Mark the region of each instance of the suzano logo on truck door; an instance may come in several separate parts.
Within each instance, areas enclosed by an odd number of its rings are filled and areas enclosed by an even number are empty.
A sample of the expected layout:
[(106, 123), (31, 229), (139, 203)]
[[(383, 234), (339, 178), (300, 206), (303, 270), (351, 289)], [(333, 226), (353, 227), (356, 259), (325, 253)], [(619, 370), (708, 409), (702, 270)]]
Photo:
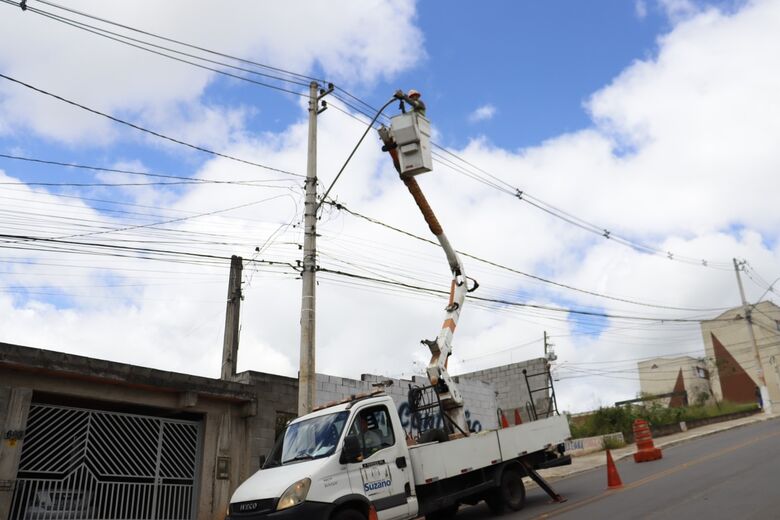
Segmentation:
[(363, 489), (368, 497), (379, 494), (389, 489), (392, 485), (392, 481), (389, 468), (385, 460), (382, 460), (365, 464), (361, 469), (361, 474), (363, 482)]

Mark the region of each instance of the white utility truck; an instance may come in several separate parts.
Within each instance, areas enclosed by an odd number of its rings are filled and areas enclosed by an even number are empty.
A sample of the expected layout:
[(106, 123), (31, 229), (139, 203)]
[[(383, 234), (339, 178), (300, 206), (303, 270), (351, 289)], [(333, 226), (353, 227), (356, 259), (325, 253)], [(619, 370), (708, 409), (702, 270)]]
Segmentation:
[[(495, 514), (522, 508), (526, 497), (522, 477), (529, 476), (556, 501), (564, 501), (538, 474), (537, 469), (571, 463), (562, 446), (570, 436), (567, 418), (557, 415), (491, 431), (471, 432), (465, 420), (462, 395), (446, 369), (452, 338), (467, 293), (477, 288), (476, 282), (467, 278), (457, 254), (448, 241), (413, 176), (430, 170), (430, 129), (419, 94), (398, 92), (394, 96), (401, 101), (402, 113), (392, 118), (391, 129), (380, 128), (380, 136), (395, 166), (445, 253), (453, 275), (450, 297), (441, 331), (435, 340), (424, 340), (432, 355), (427, 371), (431, 386), (410, 389), (409, 400), (414, 415), (435, 415), (445, 427), (417, 433), (417, 438), (403, 428), (393, 400), (381, 390), (368, 394), (354, 395), (338, 403), (330, 403), (292, 421), (280, 437), (261, 470), (240, 485), (231, 498), (227, 520), (281, 519), (366, 520), (412, 519), (424, 515), (428, 520), (454, 517), (460, 504), (475, 504), (483, 499)], [(413, 111), (405, 113), (404, 102), (412, 106)]]

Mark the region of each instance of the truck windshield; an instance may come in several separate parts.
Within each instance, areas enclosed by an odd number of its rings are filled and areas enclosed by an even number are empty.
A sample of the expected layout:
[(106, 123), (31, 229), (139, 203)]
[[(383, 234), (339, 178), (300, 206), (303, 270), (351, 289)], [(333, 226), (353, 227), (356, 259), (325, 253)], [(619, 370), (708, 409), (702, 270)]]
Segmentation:
[(277, 445), (274, 450), (278, 458), (278, 449), (281, 448), (281, 464), (329, 456), (335, 451), (349, 415), (347, 411), (340, 412), (305, 420), (289, 425), (284, 435), (281, 446)]

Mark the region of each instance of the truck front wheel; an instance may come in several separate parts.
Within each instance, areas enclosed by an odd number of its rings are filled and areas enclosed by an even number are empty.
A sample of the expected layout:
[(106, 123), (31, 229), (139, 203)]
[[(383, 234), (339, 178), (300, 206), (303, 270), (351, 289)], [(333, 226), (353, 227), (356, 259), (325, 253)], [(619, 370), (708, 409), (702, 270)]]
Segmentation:
[(525, 491), (522, 479), (523, 475), (517, 468), (507, 467), (502, 473), (499, 486), (494, 489), (486, 496), (485, 500), (490, 510), (494, 514), (502, 514), (511, 511), (517, 511), (523, 508), (525, 499)]

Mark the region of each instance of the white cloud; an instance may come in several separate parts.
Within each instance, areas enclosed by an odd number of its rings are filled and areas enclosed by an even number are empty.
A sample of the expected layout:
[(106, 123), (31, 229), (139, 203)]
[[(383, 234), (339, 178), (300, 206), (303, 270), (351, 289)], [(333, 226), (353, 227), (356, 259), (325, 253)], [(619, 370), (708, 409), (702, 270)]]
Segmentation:
[(635, 0), (634, 6), (635, 10), (636, 17), (640, 19), (644, 19), (647, 15), (647, 6), (644, 0)]
[(496, 107), (491, 104), (486, 104), (479, 107), (472, 112), (468, 117), (469, 121), (473, 123), (492, 119), (496, 113)]
[[(203, 0), (196, 2), (178, 0), (159, 5), (150, 2), (132, 3), (109, 3), (92, 0), (71, 1), (67, 6), (155, 33), (298, 72), (311, 72), (317, 65), (342, 86), (371, 83), (382, 77), (391, 77), (424, 57), (421, 33), (413, 23), (415, 12), (414, 1), (390, 2), (343, 1), (332, 4), (330, 9), (312, 10), (306, 1), (246, 3), (234, 9)], [(214, 73), (150, 54), (36, 15), (4, 6), (0, 29), (7, 41), (24, 42), (24, 53), (7, 46), (0, 50), (0, 68), (8, 75), (89, 106), (133, 120), (155, 121), (155, 115), (167, 115), (184, 108), (193, 127), (215, 123), (233, 130), (239, 122), (231, 112), (216, 113), (202, 103), (203, 90), (216, 79)], [(31, 130), (47, 138), (73, 143), (99, 144), (109, 142), (117, 135), (110, 122), (3, 80), (0, 84), (0, 131)], [(216, 122), (222, 116), (226, 121)], [(155, 42), (167, 46), (174, 44)]]
[[(770, 66), (780, 45), (780, 4), (756, 1), (730, 16), (711, 10), (693, 15), (660, 39), (657, 58), (635, 62), (587, 102), (593, 126), (520, 151), (503, 150), (478, 139), (455, 153), (546, 201), (625, 236), (683, 255), (726, 262), (744, 256), (769, 281), (780, 275), (780, 218), (774, 199), (779, 190), (780, 151), (774, 139), (780, 132), (780, 71)], [(3, 285), (24, 285), (47, 293), (57, 286), (71, 301), (57, 309), (48, 296), (7, 292), (0, 296), (1, 340), (213, 376), (219, 371), (227, 265), (171, 264), (124, 258), (81, 257), (49, 252), (3, 249), (8, 270), (0, 274)], [(441, 165), (419, 181), (455, 247), (512, 267), (613, 296), (678, 307), (715, 308), (739, 304), (733, 271), (709, 269), (644, 254), (582, 231)], [(539, 343), (510, 352), (498, 352), (550, 332), (560, 358), (558, 398), (563, 409), (578, 410), (633, 397), (638, 388), (634, 358), (702, 349), (696, 324), (648, 324), (605, 319), (603, 330), (588, 333), (589, 324), (574, 316), (507, 307), (487, 308), (468, 300), (456, 335), (453, 369), (467, 371), (542, 354)], [(0, 217), (7, 228), (64, 235), (77, 225), (115, 227), (126, 222), (149, 222), (158, 217), (194, 214), (254, 201), (282, 192), (292, 195), (233, 212), (167, 225), (170, 229), (107, 235), (104, 239), (143, 239), (156, 246), (178, 241), (194, 251), (247, 257), (278, 230), (283, 230), (261, 258), (282, 261), (299, 258), (300, 185), (275, 190), (191, 185), (179, 191), (143, 190), (134, 202), (168, 209), (122, 207), (133, 214), (98, 212), (80, 201), (16, 187), (2, 187), (4, 210), (56, 216)], [(370, 289), (357, 280), (320, 273), (317, 346), (319, 370), (350, 377), (365, 372), (406, 374), (427, 355), (417, 340), (435, 336), (441, 323), (443, 301), (388, 289)], [(449, 274), (440, 250), (326, 207), (319, 228), (320, 263), (327, 267), (448, 289)], [(299, 281), (265, 269), (253, 275), (244, 304), (239, 368), (295, 375), (298, 358)], [(153, 91), (135, 92), (139, 99), (127, 105), (153, 118), (191, 102), (205, 106), (198, 120), (214, 124), (191, 125), (191, 139), (213, 138), (209, 131), (230, 133), (225, 151), (295, 171), (305, 168), (306, 118), (277, 134), (248, 137), (240, 132), (241, 109), (202, 104), (197, 84), (189, 97), (166, 88), (171, 100), (160, 105)], [(424, 236), (427, 228), (385, 155), (365, 141), (333, 193), (349, 207)], [(548, 305), (589, 306), (627, 315), (712, 317), (713, 313), (640, 307), (553, 288), (465, 258), (467, 272), (482, 283), (478, 296), (524, 300)], [(320, 181), (328, 184), (365, 127), (331, 109), (320, 119)], [(258, 170), (219, 159), (206, 163), (196, 175), (208, 179), (254, 178)], [(320, 57), (284, 48), (278, 33), (271, 50), (298, 56), (305, 65)], [(380, 73), (374, 57), (357, 50), (353, 63), (367, 63), (368, 78)], [(758, 298), (765, 288), (746, 282), (748, 298)], [(238, 53), (263, 45), (234, 41)], [(120, 106), (119, 96), (108, 93), (103, 103)], [(45, 111), (25, 120), (32, 125)]]
[(676, 22), (691, 17), (699, 12), (699, 9), (693, 0), (658, 0), (659, 5), (664, 11), (669, 19)]

